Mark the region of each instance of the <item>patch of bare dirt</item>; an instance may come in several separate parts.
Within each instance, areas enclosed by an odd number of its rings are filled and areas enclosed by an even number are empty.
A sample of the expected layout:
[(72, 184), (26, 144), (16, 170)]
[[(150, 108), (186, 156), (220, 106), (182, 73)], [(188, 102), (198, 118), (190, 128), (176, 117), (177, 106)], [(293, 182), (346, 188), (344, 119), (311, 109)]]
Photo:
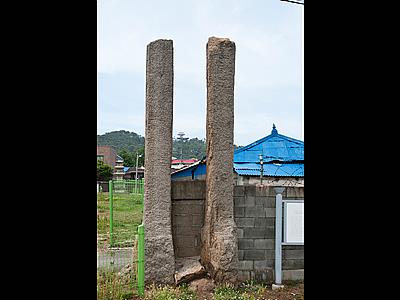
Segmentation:
[(189, 289), (194, 290), (199, 300), (209, 300), (213, 298), (213, 292), (216, 286), (212, 279), (208, 278), (202, 278), (193, 281), (189, 283)]
[(270, 287), (268, 288), (263, 296), (265, 300), (304, 300), (304, 283), (297, 283), (295, 284), (285, 285), (283, 289), (272, 290)]

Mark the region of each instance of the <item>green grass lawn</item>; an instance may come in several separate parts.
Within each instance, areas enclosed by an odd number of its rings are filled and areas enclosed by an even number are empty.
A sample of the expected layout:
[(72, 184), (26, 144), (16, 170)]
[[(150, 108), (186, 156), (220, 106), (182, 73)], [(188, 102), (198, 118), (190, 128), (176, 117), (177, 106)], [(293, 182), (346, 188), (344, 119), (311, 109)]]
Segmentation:
[[(143, 213), (143, 195), (125, 192), (121, 193), (115, 192), (113, 198), (113, 247), (132, 247), (135, 243), (135, 236), (137, 233), (137, 227), (142, 223)], [(121, 270), (115, 271), (108, 269), (98, 269), (97, 278), (97, 299), (107, 300), (116, 299), (120, 300), (131, 299), (137, 292), (136, 283), (134, 279), (136, 271), (135, 261), (129, 263), (132, 267), (129, 272), (130, 276), (128, 278), (120, 275)], [(110, 246), (110, 200), (108, 192), (101, 192), (97, 194), (97, 219), (98, 255), (104, 255), (103, 251)], [(118, 257), (115, 259), (124, 259)]]
[(137, 294), (137, 290), (131, 279), (123, 276), (117, 273), (108, 271), (97, 271), (97, 300), (129, 300), (133, 298)]
[[(113, 241), (115, 245), (124, 244), (128, 245), (133, 243), (137, 230), (137, 226), (142, 223), (143, 211), (143, 195), (130, 193), (114, 193), (113, 200)], [(105, 243), (109, 241), (110, 221), (110, 211), (109, 192), (98, 193), (97, 200), (97, 234), (99, 238), (99, 243)]]

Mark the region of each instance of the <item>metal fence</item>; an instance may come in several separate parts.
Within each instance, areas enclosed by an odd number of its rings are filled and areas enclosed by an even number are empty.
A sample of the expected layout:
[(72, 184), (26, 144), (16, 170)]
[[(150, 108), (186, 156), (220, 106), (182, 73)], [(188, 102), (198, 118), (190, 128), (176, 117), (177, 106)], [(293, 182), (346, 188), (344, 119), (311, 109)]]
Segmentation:
[(110, 203), (109, 201), (110, 219), (110, 245), (122, 247), (132, 245), (135, 234), (137, 234), (137, 227), (142, 223), (143, 211), (143, 194), (144, 180), (112, 180), (109, 184), (109, 195)]
[[(143, 194), (144, 180), (113, 180), (109, 182), (109, 193), (99, 192), (97, 198), (97, 270), (98, 274), (97, 291), (98, 299), (130, 299), (136, 290), (138, 294), (143, 294), (144, 285), (138, 279), (144, 280), (144, 269), (142, 266), (144, 259), (144, 232), (142, 223), (143, 215)], [(139, 253), (143, 253), (143, 257), (139, 257)], [(142, 228), (140, 234), (138, 228)]]

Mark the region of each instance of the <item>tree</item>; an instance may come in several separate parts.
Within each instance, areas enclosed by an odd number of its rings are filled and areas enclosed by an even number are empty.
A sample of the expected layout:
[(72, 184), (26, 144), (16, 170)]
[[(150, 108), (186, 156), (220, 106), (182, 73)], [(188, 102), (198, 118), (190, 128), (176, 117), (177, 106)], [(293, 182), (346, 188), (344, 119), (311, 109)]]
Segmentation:
[(206, 152), (206, 145), (205, 140), (201, 140), (197, 138), (186, 139), (188, 140), (174, 139), (173, 141), (173, 145), (172, 156), (173, 156), (180, 159), (182, 155), (182, 159), (190, 159), (195, 158), (200, 159), (205, 156)]
[(124, 163), (123, 163), (125, 167), (131, 167), (135, 166), (135, 159), (133, 153), (126, 151), (128, 150), (123, 149), (117, 153), (123, 159)]
[(106, 133), (102, 135), (97, 135), (97, 146), (107, 145), (115, 147), (118, 152), (124, 149), (130, 153), (136, 152), (140, 148), (144, 146), (145, 141), (144, 137), (141, 136), (133, 132), (123, 130), (115, 131)]
[(126, 151), (128, 150), (123, 149), (118, 152), (118, 154), (124, 161), (124, 166), (127, 167), (135, 167), (136, 165), (137, 154), (138, 156), (139, 154), (138, 161), (138, 166), (143, 166), (144, 164), (144, 147), (139, 147), (136, 151), (132, 152)]
[(107, 181), (111, 180), (113, 176), (113, 172), (112, 167), (106, 164), (104, 164), (104, 162), (99, 160), (98, 162), (97, 160), (97, 181)]

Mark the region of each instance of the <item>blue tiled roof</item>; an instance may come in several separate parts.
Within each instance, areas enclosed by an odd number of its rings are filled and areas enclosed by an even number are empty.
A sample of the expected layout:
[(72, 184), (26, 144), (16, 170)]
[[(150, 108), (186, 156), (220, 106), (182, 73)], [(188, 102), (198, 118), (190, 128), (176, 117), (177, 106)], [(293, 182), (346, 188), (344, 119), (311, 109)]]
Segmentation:
[(201, 176), (205, 175), (206, 173), (206, 166), (205, 162), (201, 161), (199, 161), (189, 166), (183, 168), (174, 172), (173, 172), (171, 176), (173, 180), (176, 179), (180, 178), (185, 177), (193, 179), (197, 179)]
[[(260, 176), (260, 164), (259, 155), (262, 154), (263, 158), (263, 176), (279, 176), (304, 177), (304, 142), (299, 140), (295, 139), (279, 134), (274, 124), (271, 134), (248, 145), (238, 149), (234, 153), (234, 171), (240, 175), (256, 176)], [(192, 171), (196, 173), (201, 170), (196, 168), (198, 164), (189, 166), (183, 170), (176, 171), (172, 174), (172, 178), (176, 178), (184, 175), (188, 175)], [(200, 169), (205, 173), (205, 164), (204, 169)]]
[(252, 162), (259, 162), (259, 155), (263, 154), (263, 161), (266, 162), (277, 160), (285, 162), (302, 161), (304, 160), (304, 142), (279, 134), (274, 126), (271, 134), (247, 146), (237, 149), (234, 154), (234, 163), (241, 162), (241, 163)]
[(262, 155), (263, 159), (263, 172), (264, 176), (304, 176), (304, 142), (279, 134), (274, 124), (271, 134), (244, 147), (237, 149), (234, 153), (234, 170), (240, 175), (249, 175), (260, 176), (260, 161), (259, 156)]
[[(295, 177), (299, 176), (300, 177), (304, 176), (304, 163), (287, 163), (279, 164), (269, 163), (267, 164), (263, 164), (263, 174), (264, 176)], [(239, 164), (234, 163), (234, 168), (236, 172), (240, 175), (260, 176), (260, 164), (255, 163)]]

